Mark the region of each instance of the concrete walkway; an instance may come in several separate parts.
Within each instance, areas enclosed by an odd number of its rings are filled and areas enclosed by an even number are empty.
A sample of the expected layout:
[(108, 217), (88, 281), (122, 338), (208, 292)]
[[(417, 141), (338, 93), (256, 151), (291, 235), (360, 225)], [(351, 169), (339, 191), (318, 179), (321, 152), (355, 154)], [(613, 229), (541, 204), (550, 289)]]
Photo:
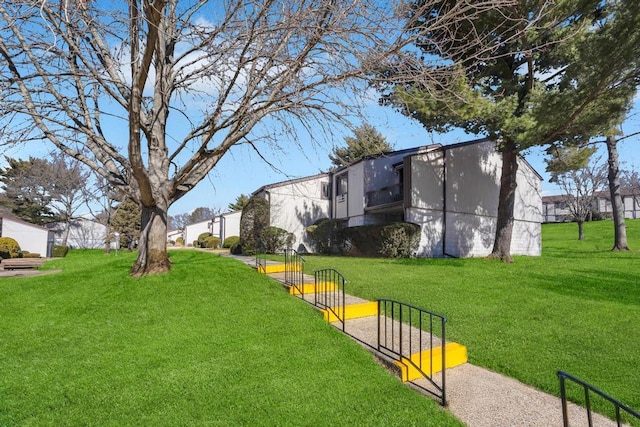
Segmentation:
[[(466, 363), (446, 370), (446, 391), (449, 411), (457, 418), (470, 427), (500, 427), (505, 426), (532, 427), (563, 426), (561, 399), (543, 392), (509, 377), (471, 364)], [(347, 320), (345, 324), (345, 332), (367, 348), (389, 365), (387, 358), (376, 351), (377, 343), (377, 317)], [(588, 426), (586, 409), (569, 402), (568, 408), (570, 426)], [(599, 414), (592, 413), (593, 426), (617, 426), (615, 422)], [(425, 390), (433, 390), (433, 387), (427, 379), (414, 380), (416, 390), (431, 397)], [(227, 255), (255, 268), (256, 262), (254, 257)], [(347, 304), (367, 302), (354, 296), (346, 296)], [(284, 284), (284, 272), (269, 275), (274, 279)], [(305, 283), (314, 283), (313, 276), (305, 275)], [(301, 297), (308, 301), (314, 296), (308, 294)], [(266, 261), (269, 265), (282, 264), (272, 261)], [(335, 323), (334, 325), (341, 329), (343, 325)]]

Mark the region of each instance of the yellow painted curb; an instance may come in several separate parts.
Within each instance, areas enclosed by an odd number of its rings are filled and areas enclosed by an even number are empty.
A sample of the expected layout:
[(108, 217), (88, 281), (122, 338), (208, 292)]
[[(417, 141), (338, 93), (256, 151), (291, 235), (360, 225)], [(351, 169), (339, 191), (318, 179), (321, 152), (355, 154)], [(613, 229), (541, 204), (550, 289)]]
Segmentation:
[[(374, 301), (375, 302), (369, 302), (349, 305), (345, 306), (345, 320), (374, 316), (378, 314), (378, 302)], [(337, 316), (331, 311), (324, 309), (323, 314), (325, 320), (330, 323), (334, 322), (339, 320)], [(337, 307), (333, 310), (338, 313), (342, 313), (342, 307)]]
[(262, 274), (284, 273), (286, 270), (286, 265), (284, 264), (276, 264), (278, 265), (274, 265), (258, 266), (258, 272)]
[[(326, 292), (335, 291), (337, 288), (335, 283), (329, 282), (324, 283), (318, 283), (320, 293), (321, 292)], [(311, 294), (315, 293), (316, 284), (312, 283), (303, 284), (300, 288), (304, 294)], [(290, 295), (300, 295), (301, 293), (296, 287), (290, 285), (289, 290)]]
[[(402, 382), (412, 381), (423, 377), (422, 373), (413, 365), (422, 366), (422, 371), (431, 376), (436, 373), (442, 371), (442, 347), (440, 346), (432, 350), (428, 350), (418, 353), (413, 354), (408, 358), (402, 358), (402, 360), (393, 362), (401, 368)], [(445, 344), (446, 358), (446, 367), (451, 368), (458, 366), (467, 362), (467, 350), (466, 346), (453, 342)], [(432, 367), (430, 359), (433, 352), (433, 364)], [(430, 373), (431, 367), (433, 369)]]

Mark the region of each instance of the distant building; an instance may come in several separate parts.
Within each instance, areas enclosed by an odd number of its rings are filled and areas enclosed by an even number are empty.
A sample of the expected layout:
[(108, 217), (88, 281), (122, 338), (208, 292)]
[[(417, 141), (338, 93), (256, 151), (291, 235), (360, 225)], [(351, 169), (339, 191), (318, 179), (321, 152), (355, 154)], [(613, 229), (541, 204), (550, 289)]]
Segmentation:
[[(104, 249), (107, 237), (106, 233), (107, 227), (99, 222), (83, 218), (79, 218), (71, 221), (69, 225), (69, 232), (67, 240), (67, 246), (71, 249)], [(62, 245), (65, 224), (62, 222), (54, 222), (56, 223), (47, 224), (47, 228), (55, 233), (55, 244)]]
[(51, 257), (54, 244), (54, 233), (42, 227), (32, 224), (15, 217), (8, 215), (0, 216), (0, 237), (10, 237), (17, 241), (21, 250), (39, 254), (42, 257)]
[[(543, 222), (565, 222), (573, 220), (573, 216), (570, 211), (569, 206), (570, 196), (565, 195), (542, 196), (543, 212)], [(624, 217), (628, 219), (640, 218), (640, 188), (626, 188), (620, 190), (624, 212)], [(596, 198), (592, 207), (594, 213), (598, 213), (602, 218), (611, 218), (613, 212), (610, 195), (609, 191), (596, 192)]]

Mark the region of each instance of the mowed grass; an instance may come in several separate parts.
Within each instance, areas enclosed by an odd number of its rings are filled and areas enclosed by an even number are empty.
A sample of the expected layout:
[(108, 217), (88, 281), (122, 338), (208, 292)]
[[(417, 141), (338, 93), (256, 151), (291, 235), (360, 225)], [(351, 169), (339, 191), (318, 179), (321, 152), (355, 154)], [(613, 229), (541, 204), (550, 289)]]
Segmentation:
[[(332, 267), (343, 273), (348, 281), (347, 292), (369, 299), (388, 298), (412, 304), (444, 315), (448, 318), (447, 329), (448, 338), (468, 346), (470, 362), (506, 374), (552, 394), (559, 395), (559, 383), (556, 372), (563, 370), (597, 387), (635, 409), (640, 411), (640, 251), (640, 220), (627, 221), (627, 232), (632, 252), (610, 252), (613, 242), (613, 226), (611, 220), (585, 224), (585, 241), (577, 241), (577, 224), (546, 224), (542, 226), (543, 252), (541, 257), (517, 257), (512, 265), (486, 259), (417, 259), (397, 260), (307, 256), (306, 269), (311, 273), (314, 269)], [(581, 402), (585, 398), (576, 388), (569, 391), (572, 399)], [(599, 410), (607, 412), (602, 405), (597, 404)]]
[(460, 425), (433, 401), (407, 388), (373, 360), (371, 354), (326, 323), (312, 307), (284, 292), (280, 285), (236, 261), (195, 251), (171, 251), (174, 268), (169, 274), (135, 280), (127, 275), (135, 255), (127, 253), (107, 256), (99, 251), (71, 251), (67, 258), (50, 262), (45, 268), (61, 268), (62, 273), (30, 278), (0, 278), (0, 426), (150, 425), (280, 425)]

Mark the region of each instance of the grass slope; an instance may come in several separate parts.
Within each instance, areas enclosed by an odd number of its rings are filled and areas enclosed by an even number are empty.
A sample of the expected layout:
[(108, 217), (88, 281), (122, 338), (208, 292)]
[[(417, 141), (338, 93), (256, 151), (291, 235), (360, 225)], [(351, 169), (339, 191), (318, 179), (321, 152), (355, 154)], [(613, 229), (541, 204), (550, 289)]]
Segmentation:
[[(403, 260), (321, 257), (307, 257), (307, 270), (334, 267), (345, 275), (348, 281), (348, 292), (368, 299), (391, 298), (444, 314), (448, 317), (447, 337), (468, 346), (470, 362), (501, 372), (553, 394), (559, 395), (558, 370), (564, 370), (590, 383), (635, 409), (640, 409), (640, 268), (640, 251), (612, 253), (613, 227), (610, 221), (585, 223), (585, 241), (577, 241), (577, 226), (573, 224), (543, 224), (543, 252), (541, 257), (516, 257), (514, 265), (486, 259), (407, 259)], [(640, 220), (627, 222), (629, 242), (632, 248), (640, 249)], [(582, 402), (584, 396), (576, 390), (571, 390), (572, 399)], [(606, 412), (600, 404), (597, 409)]]
[(63, 273), (30, 278), (0, 278), (0, 426), (27, 425), (433, 425), (460, 425), (434, 402), (405, 387), (374, 361), (368, 352), (331, 327), (308, 305), (287, 295), (279, 285), (235, 261), (194, 251), (173, 251), (174, 270), (163, 276), (133, 279), (127, 275), (134, 255), (106, 256), (99, 251), (71, 251), (66, 259), (50, 262), (46, 268), (61, 268)]

